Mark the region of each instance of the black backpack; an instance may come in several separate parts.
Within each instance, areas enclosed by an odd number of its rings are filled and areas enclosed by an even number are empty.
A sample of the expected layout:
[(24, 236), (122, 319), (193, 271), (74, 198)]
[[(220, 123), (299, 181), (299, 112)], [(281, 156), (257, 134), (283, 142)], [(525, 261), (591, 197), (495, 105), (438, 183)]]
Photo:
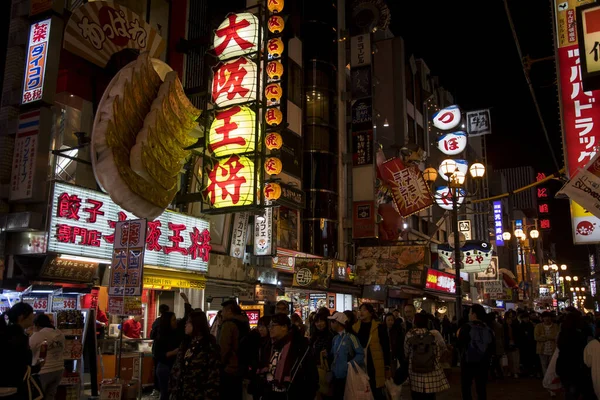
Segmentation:
[(421, 335), (415, 334), (407, 341), (412, 350), (411, 363), (411, 370), (415, 373), (429, 373), (435, 371), (435, 363), (437, 347), (434, 335), (428, 331)]
[(469, 323), (470, 327), (470, 340), (465, 353), (465, 361), (471, 364), (485, 362), (489, 354), (490, 345), (494, 342), (494, 333), (488, 326)]

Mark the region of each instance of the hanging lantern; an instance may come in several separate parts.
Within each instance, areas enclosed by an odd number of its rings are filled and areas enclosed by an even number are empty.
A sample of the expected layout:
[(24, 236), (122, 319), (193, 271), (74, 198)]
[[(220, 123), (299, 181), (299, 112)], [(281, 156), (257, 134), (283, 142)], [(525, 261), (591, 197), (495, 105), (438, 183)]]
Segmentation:
[(266, 134), (265, 140), (265, 144), (268, 150), (277, 150), (281, 148), (283, 144), (282, 136), (279, 133), (273, 132)]
[(270, 182), (265, 185), (264, 190), (265, 199), (272, 201), (274, 201), (280, 198), (281, 194), (281, 187), (278, 183)]
[(282, 96), (282, 90), (281, 86), (277, 83), (272, 83), (268, 85), (267, 85), (265, 89), (265, 95), (268, 101), (274, 103), (278, 103)]
[(214, 153), (215, 157), (221, 157), (233, 154), (241, 154), (253, 151), (255, 148), (255, 122), (256, 116), (255, 112), (248, 107), (237, 105), (217, 112), (210, 128), (208, 138), (208, 149)]
[(271, 57), (276, 58), (280, 58), (284, 50), (284, 46), (283, 41), (279, 38), (273, 38), (268, 41), (267, 46), (268, 52)]
[(270, 79), (274, 79), (277, 80), (281, 78), (284, 71), (284, 68), (281, 62), (277, 61), (272, 61), (268, 63), (267, 68), (267, 73)]
[(278, 125), (282, 122), (283, 116), (281, 111), (277, 108), (269, 108), (266, 113), (265, 116), (266, 123), (272, 126), (274, 126)]
[(274, 15), (269, 18), (268, 23), (268, 28), (270, 32), (274, 34), (278, 34), (282, 32), (284, 28), (285, 24), (283, 18), (277, 15)]
[(224, 60), (258, 51), (259, 37), (259, 22), (257, 17), (250, 13), (241, 13), (239, 14), (232, 14), (228, 15), (215, 32), (214, 43), (214, 52), (220, 60)]
[(284, 0), (267, 0), (267, 6), (268, 10), (272, 13), (278, 13), (282, 11), (284, 7)]
[(270, 157), (268, 158), (267, 158), (264, 164), (264, 168), (266, 173), (270, 175), (278, 175), (282, 170), (282, 163), (280, 159), (275, 157)]

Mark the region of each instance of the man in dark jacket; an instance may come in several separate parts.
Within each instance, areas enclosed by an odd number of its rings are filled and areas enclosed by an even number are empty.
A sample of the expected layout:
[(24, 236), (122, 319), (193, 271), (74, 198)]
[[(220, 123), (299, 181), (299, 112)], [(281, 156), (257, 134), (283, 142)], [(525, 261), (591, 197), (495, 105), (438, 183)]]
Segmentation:
[(278, 314), (272, 317), (270, 325), (270, 335), (273, 340), (273, 344), (270, 362), (264, 377), (266, 389), (265, 394), (262, 398), (266, 400), (299, 400), (314, 399), (319, 387), (319, 376), (315, 360), (308, 342), (291, 323), (290, 318), (286, 315)]
[(242, 383), (248, 365), (244, 365), (244, 360), (240, 356), (243, 350), (248, 350), (240, 348), (240, 341), (249, 334), (250, 328), (248, 319), (235, 300), (228, 300), (222, 304), (222, 312), (223, 322), (220, 328), (219, 341), (221, 352), (221, 358), (223, 369), (221, 375), (221, 383), (220, 387), (222, 399), (231, 400), (235, 400), (242, 399), (243, 392)]
[(487, 396), (486, 389), (488, 370), (493, 352), (494, 340), (494, 332), (483, 322), (486, 318), (486, 313), (484, 307), (478, 304), (474, 304), (471, 308), (469, 315), (469, 323), (464, 324), (459, 330), (458, 335), (458, 345), (462, 349), (461, 364), (461, 374), (462, 400), (472, 400), (472, 382), (475, 380), (477, 395), (478, 400), (486, 400)]

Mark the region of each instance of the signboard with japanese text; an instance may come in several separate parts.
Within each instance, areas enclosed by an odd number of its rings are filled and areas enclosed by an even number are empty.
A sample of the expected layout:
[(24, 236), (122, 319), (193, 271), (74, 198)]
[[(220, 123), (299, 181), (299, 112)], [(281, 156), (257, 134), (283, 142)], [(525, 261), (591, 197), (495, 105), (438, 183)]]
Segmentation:
[[(106, 194), (84, 188), (56, 182), (54, 192), (50, 217), (50, 232), (47, 251), (62, 254), (90, 257), (105, 260), (112, 260), (113, 256), (114, 230), (117, 222), (133, 217), (121, 209)], [(145, 264), (207, 273), (210, 249), (210, 224), (205, 220), (169, 211), (166, 211), (154, 221), (148, 221), (146, 244)]]
[[(212, 91), (212, 101), (219, 107), (227, 107), (242, 103), (250, 102), (257, 99), (257, 65), (250, 59), (243, 57), (234, 60), (220, 63), (214, 68), (214, 73)], [(223, 136), (219, 138), (223, 142), (227, 140), (231, 131), (237, 129), (237, 134), (247, 134), (254, 136), (254, 128), (249, 125), (256, 121), (256, 117), (252, 118), (255, 112), (249, 113), (250, 109), (246, 107), (231, 107), (231, 108), (215, 113), (215, 120), (221, 127), (213, 129), (214, 123), (211, 127), (210, 133), (209, 144), (213, 140), (213, 136)], [(234, 129), (228, 122), (233, 119), (237, 119), (239, 122)], [(212, 151), (218, 156), (220, 155), (213, 147), (209, 145)], [(234, 154), (233, 150), (230, 152), (222, 155)], [(230, 146), (235, 143), (228, 143)]]
[(481, 272), (475, 273), (474, 281), (477, 282), (494, 281), (499, 280), (498, 261), (498, 257), (493, 256), (491, 261), (487, 269)]
[(370, 34), (368, 33), (351, 37), (351, 61), (350, 63), (351, 67), (357, 67), (371, 64), (371, 51)]
[(373, 144), (373, 130), (369, 128), (369, 130), (352, 132), (353, 153), (352, 156), (353, 162), (353, 166), (358, 166), (372, 164), (373, 162), (373, 155), (374, 151)]
[(273, 268), (282, 271), (286, 272), (293, 273), (295, 269), (296, 259), (299, 258), (321, 258), (314, 256), (308, 254), (293, 250), (284, 248), (277, 248), (277, 255), (272, 258), (272, 262)]
[(30, 28), (29, 38), (26, 57), (26, 65), (24, 77), (24, 83), (21, 104), (27, 104), (42, 99), (43, 94), (46, 71), (52, 19), (51, 18), (33, 23)]
[(140, 219), (134, 220), (120, 221), (116, 223), (114, 237), (114, 247), (110, 275), (110, 280), (108, 292), (109, 296), (123, 295), (124, 296), (141, 296), (143, 283), (143, 274), (144, 258), (146, 238), (146, 220)]
[(251, 328), (252, 328), (256, 327), (261, 316), (261, 314), (260, 309), (245, 309), (244, 312), (248, 318), (249, 324)]
[(107, 313), (122, 316), (128, 316), (143, 315), (143, 311), (141, 299), (141, 296), (108, 296), (108, 302)]
[(214, 42), (214, 53), (220, 60), (224, 60), (252, 53), (258, 51), (260, 25), (257, 17), (250, 13), (230, 13), (227, 17), (219, 26), (215, 31)]
[(462, 131), (456, 131), (458, 132), (445, 133), (438, 136), (437, 141), (437, 146), (440, 151), (444, 154), (453, 156), (462, 153), (466, 149), (467, 145), (467, 134)]
[(374, 284), (385, 285), (406, 284), (414, 278), (415, 280), (422, 277), (420, 273), (413, 274), (412, 271), (422, 271), (429, 262), (429, 250), (424, 246), (414, 245), (412, 246), (388, 246), (360, 247), (358, 251), (355, 283), (362, 284)]
[(259, 281), (261, 284), (276, 285), (278, 284), (278, 273), (276, 269), (268, 267), (260, 267), (253, 265), (247, 265), (246, 268), (246, 280), (251, 282), (254, 281)]
[(305, 195), (303, 191), (289, 185), (280, 182), (281, 191), (281, 195), (277, 202), (277, 203), (296, 210), (300, 210), (304, 209), (306, 205), (305, 202), (306, 202)]
[(40, 109), (19, 114), (18, 128), (15, 140), (11, 176), (11, 186), (8, 198), (12, 201), (17, 200), (30, 199), (32, 195), (33, 181), (34, 177), (40, 121)]
[[(573, 177), (577, 171), (589, 162), (595, 154), (595, 147), (600, 141), (600, 127), (594, 126), (597, 121), (600, 125), (600, 90), (585, 91), (582, 84), (580, 50), (578, 46), (576, 8), (593, 2), (593, 0), (555, 0), (555, 6), (559, 78), (563, 139), (565, 145), (566, 161), (569, 177)], [(600, 242), (600, 236), (590, 234), (595, 230), (594, 226), (600, 226), (600, 219), (594, 216), (571, 200), (571, 212), (573, 231), (573, 240), (575, 244), (592, 244)], [(549, 226), (550, 220), (546, 218), (544, 224)], [(540, 220), (540, 229), (544, 229)], [(585, 234), (577, 234), (580, 230)]]
[(367, 66), (363, 67), (351, 68), (351, 93), (353, 99), (358, 99), (372, 96), (372, 85), (371, 66)]
[[(553, 197), (550, 192), (550, 188), (545, 185), (538, 185), (536, 188), (536, 193), (538, 209), (539, 223), (538, 229), (545, 231), (550, 230), (551, 226), (549, 217), (550, 213), (550, 207), (548, 201)], [(546, 178), (546, 174), (539, 172), (536, 176), (536, 181), (540, 181)]]
[(107, 65), (113, 55), (125, 49), (135, 49), (140, 52), (149, 51), (152, 58), (159, 58), (166, 47), (166, 41), (161, 37), (156, 29), (146, 22), (144, 18), (134, 13), (127, 8), (116, 3), (103, 1), (94, 1), (85, 3), (74, 9), (66, 26), (64, 37), (64, 48), (69, 51), (103, 68)]
[(429, 207), (434, 203), (428, 186), (423, 177), (422, 173), (416, 165), (405, 166), (397, 157), (384, 163), (378, 168), (381, 174), (383, 179), (391, 189), (395, 203), (401, 216), (406, 217), (418, 212)]
[(455, 279), (454, 275), (450, 274), (440, 271), (432, 269), (427, 269), (427, 273), (426, 277), (425, 288), (431, 290), (453, 294), (456, 293), (456, 288)]
[(300, 215), (298, 210), (297, 210), (281, 206), (276, 210), (277, 214), (277, 226), (276, 231), (277, 239), (276, 241), (278, 246), (289, 249), (295, 250), (299, 250), (300, 246)]
[(490, 109), (485, 109), (483, 110), (471, 111), (466, 113), (467, 125), (467, 130), (470, 137), (482, 136), (483, 135), (491, 134), (491, 120)]
[(186, 278), (180, 277), (173, 277), (159, 276), (144, 274), (143, 277), (143, 285), (144, 289), (160, 289), (169, 290), (173, 288), (198, 289), (205, 289), (206, 285), (206, 280), (203, 275), (198, 275), (197, 279), (193, 279), (194, 275), (190, 275)]
[(581, 64), (582, 81), (584, 90), (588, 91), (595, 89), (600, 89), (600, 6), (593, 3), (577, 8), (577, 22), (578, 34), (580, 38), (579, 43), (579, 49), (582, 57)]
[(337, 281), (349, 282), (353, 282), (355, 278), (356, 266), (343, 261), (334, 261), (333, 275), (333, 279)]
[[(476, 240), (467, 241), (461, 249), (461, 258), (460, 262), (462, 271), (471, 273), (480, 272), (487, 270), (492, 262), (493, 250), (491, 245), (486, 242)], [(438, 255), (442, 266), (447, 269), (455, 269), (454, 249), (448, 244), (440, 244), (438, 247)]]
[(372, 98), (368, 97), (360, 99), (352, 101), (352, 129), (358, 131), (370, 130), (373, 126), (372, 113)]
[(503, 220), (502, 201), (498, 200), (493, 202), (494, 229), (494, 233), (496, 246), (504, 246), (504, 242), (503, 235), (504, 231), (503, 224)]
[(466, 241), (467, 240), (472, 240), (472, 236), (471, 221), (469, 220), (459, 220), (458, 222), (459, 228), (459, 232), (463, 234)]
[(241, 213), (236, 213), (233, 220), (232, 235), (231, 245), (230, 250), (230, 256), (237, 258), (243, 258), (246, 252), (247, 236), (248, 232), (249, 212), (243, 212)]
[(277, 297), (277, 289), (275, 286), (263, 285), (255, 285), (255, 301), (259, 301), (272, 302), (276, 301)]
[(245, 156), (232, 155), (227, 158), (214, 160), (213, 165), (207, 165), (205, 169), (205, 174), (206, 184), (203, 193), (207, 201), (212, 207), (217, 208), (236, 207), (254, 204), (254, 175), (255, 163), (249, 158)]
[(296, 258), (295, 263), (295, 268), (293, 278), (293, 286), (297, 287), (317, 289), (327, 289), (329, 286), (332, 274), (333, 261), (329, 260), (310, 258)]
[(368, 238), (376, 238), (378, 235), (378, 227), (376, 223), (376, 214), (374, 206), (374, 201), (361, 201), (359, 202), (353, 202), (353, 218), (352, 235), (353, 239)]
[(56, 282), (69, 281), (91, 283), (97, 277), (98, 263), (76, 260), (71, 260), (66, 258), (52, 257), (47, 257), (40, 272), (40, 278), (47, 280), (52, 280)]
[(254, 256), (268, 256), (275, 254), (276, 246), (275, 240), (277, 236), (276, 230), (277, 224), (273, 207), (265, 207), (264, 216), (255, 216), (254, 229)]
[[(255, 141), (256, 113), (249, 107), (236, 105), (221, 111), (217, 112), (209, 130), (208, 139), (208, 148), (218, 157), (222, 157), (234, 154), (242, 154), (254, 151), (256, 145)], [(254, 75), (250, 81), (256, 83), (256, 78)], [(254, 96), (256, 96), (256, 89), (254, 86)], [(227, 93), (222, 94), (226, 98)]]

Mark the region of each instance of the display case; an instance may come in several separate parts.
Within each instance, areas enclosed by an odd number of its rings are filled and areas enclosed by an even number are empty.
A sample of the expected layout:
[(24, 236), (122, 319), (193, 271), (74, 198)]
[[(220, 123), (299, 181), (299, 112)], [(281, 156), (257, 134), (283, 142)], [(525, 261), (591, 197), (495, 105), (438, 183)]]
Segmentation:
[[(121, 370), (120, 379), (130, 387), (135, 386), (135, 390), (141, 393), (141, 388), (153, 385), (154, 381), (153, 367), (152, 346), (153, 341), (149, 339), (123, 339), (121, 359)], [(107, 338), (109, 339), (98, 340), (98, 382), (112, 382), (118, 374), (119, 338)]]

